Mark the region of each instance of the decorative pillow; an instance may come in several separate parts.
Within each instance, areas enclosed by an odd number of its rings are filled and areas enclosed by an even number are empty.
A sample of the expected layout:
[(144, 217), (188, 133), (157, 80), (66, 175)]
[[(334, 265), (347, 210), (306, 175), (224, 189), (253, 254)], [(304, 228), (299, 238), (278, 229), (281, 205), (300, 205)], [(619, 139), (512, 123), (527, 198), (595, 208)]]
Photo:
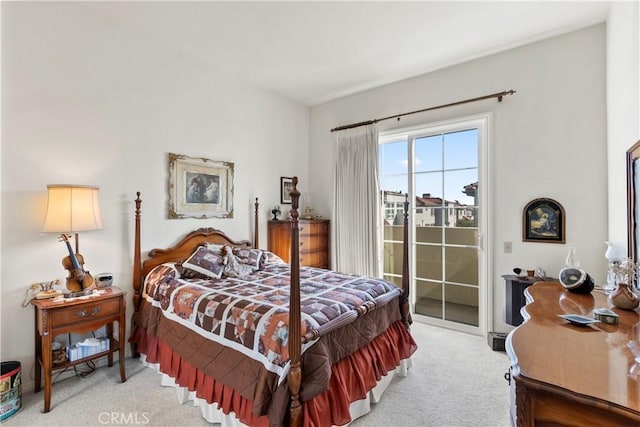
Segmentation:
[(259, 249), (248, 249), (237, 247), (233, 247), (233, 253), (237, 258), (240, 263), (249, 265), (255, 269), (261, 270), (265, 267), (266, 258), (263, 251)]
[(189, 275), (188, 269), (189, 270), (208, 276), (208, 278), (215, 278), (217, 279), (221, 277), (223, 268), (221, 255), (208, 250), (206, 246), (199, 246), (189, 258), (182, 263), (183, 271), (183, 278)]
[(272, 252), (268, 251), (264, 251), (263, 257), (265, 266), (266, 265), (273, 264), (283, 264), (285, 263), (283, 259), (279, 256)]

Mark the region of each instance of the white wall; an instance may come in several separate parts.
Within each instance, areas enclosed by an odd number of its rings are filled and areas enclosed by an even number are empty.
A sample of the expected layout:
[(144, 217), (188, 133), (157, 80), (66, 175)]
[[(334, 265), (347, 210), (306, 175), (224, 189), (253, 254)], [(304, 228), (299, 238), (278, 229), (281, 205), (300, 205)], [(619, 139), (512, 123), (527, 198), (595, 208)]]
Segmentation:
[[(501, 275), (510, 273), (513, 267), (531, 268), (541, 265), (548, 274), (556, 277), (565, 260), (568, 246), (576, 246), (581, 263), (600, 283), (605, 277), (604, 242), (607, 238), (606, 83), (605, 25), (601, 24), (565, 35), (528, 45), (324, 104), (311, 109), (310, 168), (310, 176), (314, 178), (311, 193), (318, 209), (331, 206), (331, 172), (334, 144), (330, 129), (336, 126), (415, 110), (511, 89), (518, 91), (500, 103), (493, 100), (403, 117), (401, 121), (391, 120), (380, 122), (379, 129), (384, 130), (487, 112), (493, 113), (490, 159), (491, 199), (490, 270), (489, 285), (493, 286), (493, 316), (488, 325), (490, 330), (508, 329), (504, 322), (504, 282)], [(531, 200), (539, 197), (550, 197), (560, 202), (566, 210), (566, 244), (522, 243), (522, 208)], [(513, 253), (503, 254), (504, 241), (513, 241)]]
[[(114, 272), (115, 284), (131, 292), (134, 199), (136, 191), (142, 191), (142, 251), (171, 244), (187, 231), (200, 227), (218, 227), (237, 239), (252, 239), (254, 198), (259, 196), (262, 206), (260, 225), (261, 247), (267, 248), (266, 222), (272, 206), (279, 203), (280, 176), (299, 175), (303, 192), (307, 181), (308, 109), (255, 87), (172, 50), (156, 45), (113, 23), (84, 12), (73, 3), (3, 3), (2, 8), (2, 183), (1, 360), (21, 360), (23, 372), (30, 372), (33, 361), (33, 308), (21, 308), (26, 288), (31, 283), (66, 277), (60, 261), (68, 252), (55, 235), (40, 233), (45, 213), (48, 184), (61, 183), (98, 185), (105, 230), (80, 235), (80, 250), (91, 273)], [(235, 163), (234, 219), (167, 220), (168, 152)]]
[(617, 2), (612, 4), (607, 26), (607, 123), (609, 187), (608, 217), (609, 239), (627, 244), (626, 201), (626, 163), (625, 152), (640, 138), (640, 2)]

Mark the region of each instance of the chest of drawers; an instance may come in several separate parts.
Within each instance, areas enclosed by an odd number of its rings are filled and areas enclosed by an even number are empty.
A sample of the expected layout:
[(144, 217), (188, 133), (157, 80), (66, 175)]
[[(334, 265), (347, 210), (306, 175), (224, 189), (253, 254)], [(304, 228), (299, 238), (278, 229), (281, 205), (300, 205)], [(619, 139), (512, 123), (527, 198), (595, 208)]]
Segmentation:
[[(330, 266), (329, 249), (330, 245), (330, 220), (305, 220), (301, 219), (299, 222), (300, 265), (305, 266), (309, 266), (328, 269)], [(268, 224), (268, 249), (279, 256), (286, 262), (290, 262), (291, 246), (290, 230), (291, 224), (288, 220), (271, 220)]]

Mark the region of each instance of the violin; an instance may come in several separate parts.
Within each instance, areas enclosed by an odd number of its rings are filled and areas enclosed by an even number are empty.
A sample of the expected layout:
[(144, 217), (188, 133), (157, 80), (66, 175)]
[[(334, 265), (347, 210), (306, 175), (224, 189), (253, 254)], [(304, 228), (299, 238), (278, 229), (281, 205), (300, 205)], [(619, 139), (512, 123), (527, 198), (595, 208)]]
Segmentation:
[(66, 279), (66, 286), (69, 291), (74, 292), (79, 292), (92, 286), (95, 281), (88, 271), (83, 269), (84, 260), (81, 254), (75, 254), (69, 242), (69, 237), (65, 234), (61, 234), (60, 241), (65, 241), (69, 254), (70, 255), (63, 258), (62, 263), (65, 269), (68, 270), (69, 275)]

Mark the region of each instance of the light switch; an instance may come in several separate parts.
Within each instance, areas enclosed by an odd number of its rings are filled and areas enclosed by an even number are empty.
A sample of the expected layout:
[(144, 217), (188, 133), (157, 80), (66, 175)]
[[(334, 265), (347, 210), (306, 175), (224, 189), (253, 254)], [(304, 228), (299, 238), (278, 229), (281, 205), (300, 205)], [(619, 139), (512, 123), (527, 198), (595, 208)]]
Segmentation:
[(504, 253), (512, 253), (512, 242), (504, 242)]

